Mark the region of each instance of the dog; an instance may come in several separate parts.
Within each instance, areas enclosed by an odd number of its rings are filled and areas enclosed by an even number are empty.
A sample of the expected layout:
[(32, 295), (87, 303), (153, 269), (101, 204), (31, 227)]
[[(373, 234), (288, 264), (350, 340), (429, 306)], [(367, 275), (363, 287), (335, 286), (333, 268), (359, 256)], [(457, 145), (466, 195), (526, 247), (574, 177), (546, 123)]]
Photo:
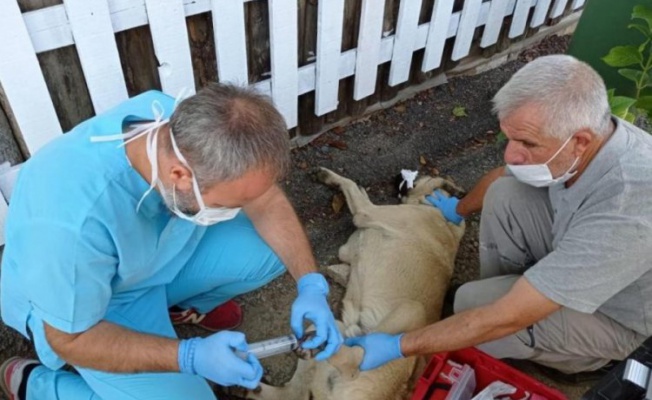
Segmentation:
[[(316, 174), (318, 180), (343, 192), (357, 229), (339, 250), (339, 258), (342, 263), (328, 267), (330, 275), (348, 282), (342, 305), (342, 319), (338, 323), (345, 338), (357, 336), (377, 331), (395, 334), (420, 328), (439, 320), (446, 291), (453, 272), (455, 258), (464, 230), (464, 221), (459, 226), (449, 222), (424, 198), (436, 189), (459, 196), (463, 191), (452, 183), (441, 178), (421, 177), (401, 200), (403, 204), (378, 206), (372, 203), (365, 191), (352, 181), (322, 167)], [(289, 382), (279, 388), (264, 384), (256, 391), (247, 393), (247, 399), (266, 400), (364, 400), (404, 399), (409, 395), (426, 362), (424, 357), (411, 357), (396, 360), (375, 370), (359, 372), (364, 350), (360, 347), (342, 346), (338, 353), (325, 362), (299, 359), (295, 374)]]

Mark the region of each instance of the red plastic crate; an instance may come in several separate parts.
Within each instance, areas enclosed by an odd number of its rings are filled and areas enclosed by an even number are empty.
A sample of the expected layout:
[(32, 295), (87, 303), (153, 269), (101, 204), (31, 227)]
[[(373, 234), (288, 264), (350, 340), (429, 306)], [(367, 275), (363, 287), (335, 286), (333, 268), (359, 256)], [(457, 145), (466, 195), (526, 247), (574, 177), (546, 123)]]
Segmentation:
[(467, 364), (475, 370), (476, 387), (474, 394), (478, 393), (491, 383), (498, 380), (511, 385), (518, 389), (510, 398), (515, 400), (524, 398), (526, 391), (532, 395), (538, 395), (537, 399), (556, 400), (564, 400), (568, 398), (560, 392), (547, 386), (531, 377), (492, 357), (475, 348), (468, 348), (462, 350), (434, 355), (419, 380), (411, 400), (433, 400), (444, 398), (446, 391), (442, 389), (435, 389), (434, 384), (448, 359), (459, 364)]

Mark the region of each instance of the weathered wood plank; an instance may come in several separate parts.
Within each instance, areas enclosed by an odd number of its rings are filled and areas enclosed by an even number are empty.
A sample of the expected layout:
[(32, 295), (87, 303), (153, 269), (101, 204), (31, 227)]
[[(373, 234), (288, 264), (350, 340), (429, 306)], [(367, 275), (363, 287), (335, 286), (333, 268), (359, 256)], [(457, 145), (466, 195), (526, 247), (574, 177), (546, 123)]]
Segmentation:
[(384, 7), (379, 7), (377, 3), (373, 0), (363, 0), (362, 4), (361, 19), (357, 49), (356, 70), (353, 99), (359, 100), (368, 96), (375, 92), (381, 46)]
[(339, 75), (339, 65), (342, 42), (344, 11), (344, 0), (333, 0), (331, 1), (323, 1), (318, 3), (317, 51), (316, 56), (316, 79), (315, 112), (318, 115), (323, 115), (329, 112), (336, 110), (338, 106), (338, 96), (340, 76)]
[(545, 22), (552, 0), (537, 0), (537, 4), (536, 4), (534, 12), (530, 26), (534, 28), (541, 26)]
[(394, 43), (391, 67), (389, 73), (389, 86), (395, 86), (408, 80), (415, 46), (419, 15), (421, 10), (422, 0), (414, 0), (408, 2), (404, 1), (400, 3), (396, 33), (394, 39)]
[[(154, 48), (159, 66), (158, 70), (163, 92), (175, 98), (181, 93), (195, 94), (195, 87), (193, 69), (185, 16), (182, 0), (146, 0), (146, 4)], [(242, 17), (239, 21), (244, 21)]]
[(560, 16), (564, 13), (567, 3), (568, 5), (568, 0), (555, 0), (555, 2), (550, 13), (550, 18), (554, 19)]
[(229, 82), (246, 86), (249, 82), (248, 78), (247, 57), (247, 46), (245, 28), (244, 4), (240, 1), (228, 0), (213, 0), (212, 7), (213, 28), (214, 32), (219, 80), (222, 82)]
[(111, 23), (108, 5), (105, 0), (65, 0), (66, 12), (68, 16), (84, 74), (94, 108), (98, 114), (103, 112), (128, 98), (125, 80), (122, 71), (114, 33)]
[(532, 6), (532, 0), (518, 0), (516, 5), (509, 32), (509, 38), (512, 39), (522, 35), (525, 31), (527, 24), (528, 17)]
[(297, 6), (296, 0), (269, 0), (270, 20), (271, 66), (271, 80), (272, 98), (275, 105), (284, 117), (288, 128), (292, 128), (297, 125), (298, 101), (298, 58), (297, 53), (298, 43)]
[(486, 23), (481, 41), (480, 46), (484, 48), (488, 47), (497, 43), (500, 32), (503, 25), (504, 19), (507, 14), (507, 7), (509, 3), (509, 0), (492, 0), (491, 3), (488, 18)]
[(426, 72), (436, 68), (441, 65), (444, 46), (449, 32), (454, 2), (454, 0), (439, 0), (435, 2), (431, 19), (429, 25), (429, 29), (423, 64), (421, 71)]
[(455, 61), (459, 60), (469, 54), (475, 31), (478, 25), (478, 18), (480, 15), (482, 0), (466, 0), (460, 18), (460, 24), (458, 28), (453, 53), (451, 59)]
[(0, 83), (10, 107), (28, 151), (32, 154), (50, 140), (63, 132), (60, 125), (28, 33), (17, 3), (12, 1), (0, 2), (0, 36), (4, 39), (3, 44), (0, 48)]

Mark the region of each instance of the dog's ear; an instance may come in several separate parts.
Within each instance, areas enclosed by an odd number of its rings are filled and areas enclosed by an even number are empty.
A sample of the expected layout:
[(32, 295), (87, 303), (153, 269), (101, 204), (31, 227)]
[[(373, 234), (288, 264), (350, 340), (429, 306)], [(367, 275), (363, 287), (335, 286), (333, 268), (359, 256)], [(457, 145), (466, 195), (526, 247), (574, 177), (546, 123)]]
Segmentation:
[(396, 190), (396, 194), (399, 199), (401, 199), (406, 196), (408, 195), (409, 188), (408, 187), (407, 183), (403, 177), (400, 173), (395, 176), (394, 181), (394, 187)]

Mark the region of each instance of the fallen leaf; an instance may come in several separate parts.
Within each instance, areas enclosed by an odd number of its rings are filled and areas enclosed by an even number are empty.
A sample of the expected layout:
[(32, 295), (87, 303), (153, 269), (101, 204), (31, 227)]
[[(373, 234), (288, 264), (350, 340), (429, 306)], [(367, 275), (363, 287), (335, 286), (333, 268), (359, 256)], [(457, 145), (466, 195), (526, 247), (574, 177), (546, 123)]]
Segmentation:
[(426, 165), (426, 160), (424, 156), (422, 154), (419, 159), (420, 164), (422, 165)]
[(335, 134), (340, 135), (344, 134), (346, 130), (343, 126), (338, 126), (332, 129), (332, 130)]
[(465, 107), (461, 106), (455, 106), (452, 112), (455, 117), (464, 117), (468, 116), (466, 112), (466, 111)]
[(331, 140), (328, 144), (329, 146), (334, 147), (340, 150), (345, 150), (349, 147), (348, 146), (344, 141), (338, 140)]
[(432, 169), (431, 167), (431, 172), (433, 176), (438, 176), (440, 173), (438, 169), (434, 167)]
[(341, 210), (345, 202), (344, 197), (341, 193), (338, 193), (333, 196), (332, 203), (332, 208), (335, 214), (338, 214)]
[(298, 166), (300, 169), (304, 170), (308, 168), (308, 163), (304, 161), (303, 161), (299, 163)]
[(404, 113), (406, 110), (406, 106), (402, 104), (400, 105), (396, 105), (398, 106), (394, 107), (395, 111), (399, 112), (400, 113)]

